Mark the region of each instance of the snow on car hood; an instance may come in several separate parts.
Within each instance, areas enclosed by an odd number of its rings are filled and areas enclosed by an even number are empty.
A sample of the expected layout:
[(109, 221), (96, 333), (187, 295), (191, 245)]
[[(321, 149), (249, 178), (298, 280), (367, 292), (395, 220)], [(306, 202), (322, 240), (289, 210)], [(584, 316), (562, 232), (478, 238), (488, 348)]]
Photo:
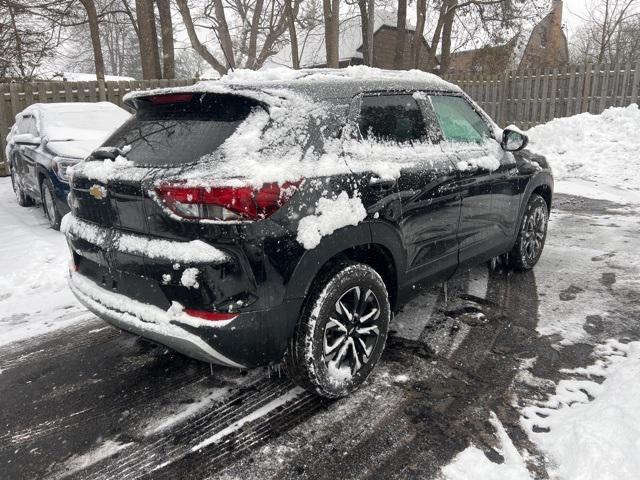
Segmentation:
[(92, 151), (100, 145), (103, 139), (93, 139), (89, 140), (80, 140), (58, 141), (51, 141), (47, 143), (47, 149), (51, 151), (54, 155), (64, 157), (83, 159), (90, 155)]

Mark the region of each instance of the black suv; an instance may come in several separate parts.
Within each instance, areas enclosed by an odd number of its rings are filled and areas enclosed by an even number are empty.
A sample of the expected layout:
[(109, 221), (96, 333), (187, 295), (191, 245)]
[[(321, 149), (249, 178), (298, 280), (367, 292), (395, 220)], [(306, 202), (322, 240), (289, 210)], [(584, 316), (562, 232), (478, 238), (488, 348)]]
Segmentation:
[(204, 361), (244, 368), (285, 362), (294, 382), (327, 397), (344, 396), (359, 386), (373, 369), (383, 350), (393, 312), (425, 286), (451, 277), (455, 272), (500, 256), (512, 269), (532, 269), (544, 247), (553, 188), (552, 174), (544, 158), (525, 151), (526, 136), (514, 128), (502, 131), (460, 89), (428, 73), (352, 68), (341, 70), (315, 70), (264, 74), (244, 72), (190, 87), (132, 93), (125, 100), (137, 112), (71, 174), (71, 214), (62, 221), (74, 259), (69, 284), (79, 300), (98, 316), (115, 326)]

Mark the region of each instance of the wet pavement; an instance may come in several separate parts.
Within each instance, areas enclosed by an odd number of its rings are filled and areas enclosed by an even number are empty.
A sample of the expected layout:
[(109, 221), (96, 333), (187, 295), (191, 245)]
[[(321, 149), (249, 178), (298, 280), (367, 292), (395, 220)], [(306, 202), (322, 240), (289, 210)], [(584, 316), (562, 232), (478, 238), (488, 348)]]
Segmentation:
[(484, 266), (460, 273), (446, 284), (425, 291), (396, 316), (383, 360), (366, 385), (350, 397), (329, 403), (298, 389), (278, 369), (243, 372), (203, 364), (152, 345), (93, 320), (28, 341), (5, 346), (0, 352), (0, 479), (64, 478), (103, 479), (156, 478), (432, 478), (461, 451), (473, 443), (492, 461), (501, 463), (489, 414), (494, 411), (517, 448), (528, 450), (527, 464), (535, 478), (547, 478), (546, 461), (520, 426), (520, 407), (526, 401), (545, 398), (563, 376), (561, 369), (589, 365), (594, 346), (609, 338), (640, 340), (640, 216), (636, 210), (611, 203), (558, 195), (552, 215), (545, 253), (533, 272), (512, 273)]

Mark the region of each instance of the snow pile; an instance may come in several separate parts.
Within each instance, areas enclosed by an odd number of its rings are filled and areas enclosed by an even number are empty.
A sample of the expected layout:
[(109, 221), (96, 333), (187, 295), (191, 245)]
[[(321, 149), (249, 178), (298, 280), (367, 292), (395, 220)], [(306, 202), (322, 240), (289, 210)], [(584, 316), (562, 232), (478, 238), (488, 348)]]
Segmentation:
[(197, 278), (200, 272), (197, 268), (186, 268), (183, 273), (181, 277), (180, 284), (188, 288), (192, 288), (197, 289), (199, 285)]
[(298, 229), (297, 240), (307, 249), (312, 249), (318, 246), (323, 236), (329, 235), (340, 228), (352, 225), (355, 226), (366, 218), (367, 213), (359, 197), (350, 198), (347, 193), (343, 191), (335, 199), (321, 198), (318, 202), (315, 214), (302, 218), (299, 223)]
[(69, 257), (65, 237), (58, 232), (49, 228), (41, 207), (24, 208), (17, 205), (12, 189), (10, 177), (0, 178), (0, 243), (2, 250), (2, 257), (0, 271), (0, 345), (26, 339), (74, 324), (94, 317), (78, 304), (66, 284)]
[[(613, 339), (596, 349), (599, 359), (590, 367), (563, 371), (575, 375), (573, 379), (560, 381), (554, 394), (545, 402), (525, 408), (521, 421), (533, 441), (540, 446), (553, 462), (551, 478), (594, 480), (637, 478), (640, 467), (640, 350), (640, 341), (623, 344)], [(592, 377), (605, 377), (604, 383), (598, 383)]]
[(640, 176), (635, 173), (640, 167), (638, 156), (640, 149), (640, 109), (635, 103), (625, 108), (612, 107), (598, 116), (586, 113), (566, 118), (559, 118), (531, 129), (527, 133), (530, 139), (530, 150), (547, 157), (554, 172), (557, 183), (556, 190), (561, 192), (614, 201), (621, 203), (640, 203)]
[(443, 468), (441, 473), (445, 480), (473, 480), (477, 479), (488, 480), (531, 480), (532, 478), (527, 468), (524, 460), (513, 444), (507, 433), (496, 415), (492, 411), (490, 421), (496, 431), (500, 446), (499, 453), (504, 457), (504, 462), (500, 464), (490, 461), (483, 452), (475, 446), (471, 446), (456, 456), (453, 462)]

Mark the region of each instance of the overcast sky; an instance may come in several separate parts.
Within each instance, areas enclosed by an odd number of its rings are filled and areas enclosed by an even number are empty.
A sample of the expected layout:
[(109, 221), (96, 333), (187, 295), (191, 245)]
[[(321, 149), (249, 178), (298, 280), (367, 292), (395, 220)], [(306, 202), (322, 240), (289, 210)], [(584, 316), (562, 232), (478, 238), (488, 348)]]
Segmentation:
[(591, 0), (565, 0), (564, 4), (563, 21), (567, 27), (569, 36), (570, 38), (582, 22), (580, 16), (584, 18), (587, 7)]

